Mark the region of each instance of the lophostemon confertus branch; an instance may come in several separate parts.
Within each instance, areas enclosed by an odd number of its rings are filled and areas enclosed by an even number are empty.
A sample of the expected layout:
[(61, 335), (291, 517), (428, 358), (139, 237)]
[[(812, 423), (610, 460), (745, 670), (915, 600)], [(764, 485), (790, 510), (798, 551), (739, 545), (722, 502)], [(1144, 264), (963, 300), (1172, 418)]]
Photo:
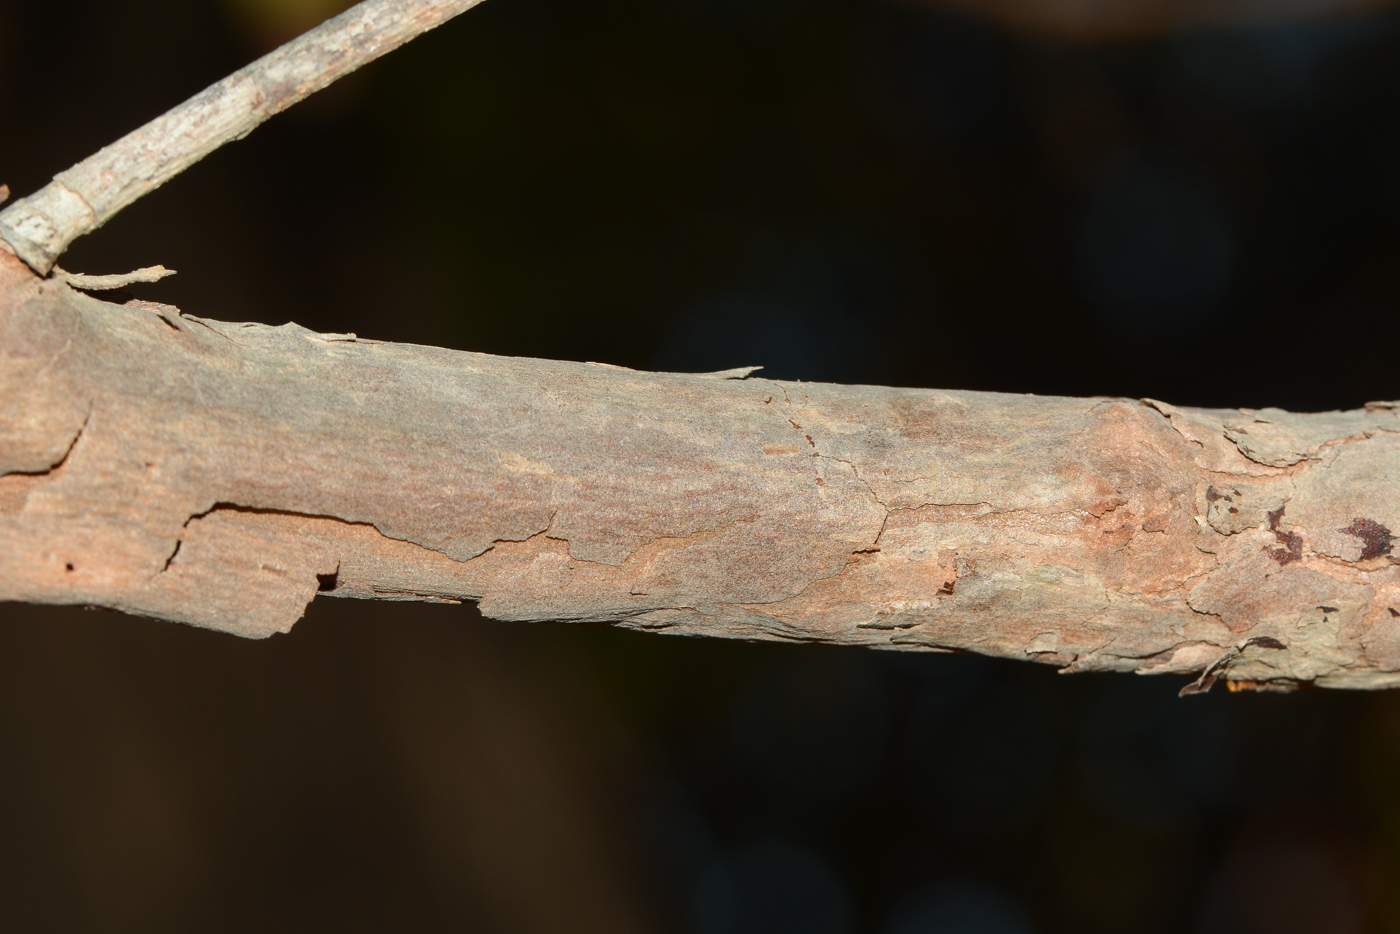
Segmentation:
[(1400, 574), (1391, 531), (1400, 528), (1400, 414), (1393, 402), (1332, 414), (1183, 409), (1151, 400), (1053, 397), (782, 382), (753, 377), (751, 368), (714, 374), (655, 374), (602, 365), (497, 357), (279, 327), (210, 321), (150, 302), (105, 303), (87, 292), (131, 277), (77, 279), (51, 270), (66, 244), (209, 152), (347, 71), (472, 5), (469, 1), (370, 0), (195, 97), (0, 214), (0, 601), (94, 605), (256, 637), (289, 629), (316, 595), (474, 602), (497, 619), (607, 622), (659, 632), (980, 653), (1052, 663), (1068, 671), (1111, 670), (1195, 676), (1188, 688), (1325, 686), (1375, 688), (1400, 684)]

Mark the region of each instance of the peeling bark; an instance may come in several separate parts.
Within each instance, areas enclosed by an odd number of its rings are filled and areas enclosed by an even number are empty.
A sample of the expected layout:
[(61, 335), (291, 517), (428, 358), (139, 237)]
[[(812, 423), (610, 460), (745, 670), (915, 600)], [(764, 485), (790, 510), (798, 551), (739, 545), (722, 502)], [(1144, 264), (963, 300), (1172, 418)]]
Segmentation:
[(606, 622), (673, 633), (974, 652), (1090, 670), (1202, 674), (1195, 685), (1384, 687), (1400, 683), (1400, 579), (1391, 531), (1400, 527), (1400, 416), (1392, 402), (1343, 413), (1184, 409), (1151, 400), (1083, 399), (777, 382), (734, 372), (706, 375), (644, 373), (610, 366), (499, 357), (185, 316), (167, 305), (101, 302), (0, 252), (0, 600), (99, 605), (257, 638), (289, 629), (315, 595), (475, 602), (496, 619)]

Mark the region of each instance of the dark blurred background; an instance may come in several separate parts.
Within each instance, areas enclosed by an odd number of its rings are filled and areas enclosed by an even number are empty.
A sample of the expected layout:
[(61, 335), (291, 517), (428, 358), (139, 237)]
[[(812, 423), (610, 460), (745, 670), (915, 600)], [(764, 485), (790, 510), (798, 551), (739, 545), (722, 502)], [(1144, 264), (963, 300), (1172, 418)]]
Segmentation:
[[(190, 312), (476, 350), (686, 371), (760, 363), (782, 378), (1025, 392), (1159, 397), (1178, 404), (1326, 409), (1400, 397), (1394, 360), (1400, 329), (1400, 18), (1390, 14), (1087, 43), (1037, 36), (895, 0), (493, 0), (222, 150), (70, 251), (66, 268), (105, 274), (163, 262), (181, 275), (139, 293)], [(102, 612), (0, 605), (0, 926), (13, 931), (406, 930), (869, 934), (1400, 931), (1400, 694), (1176, 695), (1178, 679), (1084, 676), (974, 658), (689, 640), (585, 626), (495, 624), (468, 607), (319, 600), (291, 634), (260, 643)], [(343, 6), (335, 0), (0, 0), (0, 178), (19, 194)]]

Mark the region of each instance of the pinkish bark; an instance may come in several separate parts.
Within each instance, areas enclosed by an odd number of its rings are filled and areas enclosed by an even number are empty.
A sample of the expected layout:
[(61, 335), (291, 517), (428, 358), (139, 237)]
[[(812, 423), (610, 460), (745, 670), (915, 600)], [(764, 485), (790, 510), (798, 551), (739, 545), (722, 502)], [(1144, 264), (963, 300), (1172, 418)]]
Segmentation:
[(757, 378), (647, 373), (600, 365), (499, 357), (182, 316), (168, 305), (104, 303), (0, 255), (0, 599), (96, 605), (255, 637), (288, 630), (316, 594), (387, 599), (478, 600), (484, 614), (502, 619), (601, 621), (671, 633), (974, 652), (1051, 663), (1066, 669), (1202, 674), (1241, 685), (1379, 687), (1400, 683), (1400, 578), (1390, 530), (1400, 528), (1400, 416), (1391, 402), (1343, 413), (1179, 409), (1164, 403), (779, 382)]

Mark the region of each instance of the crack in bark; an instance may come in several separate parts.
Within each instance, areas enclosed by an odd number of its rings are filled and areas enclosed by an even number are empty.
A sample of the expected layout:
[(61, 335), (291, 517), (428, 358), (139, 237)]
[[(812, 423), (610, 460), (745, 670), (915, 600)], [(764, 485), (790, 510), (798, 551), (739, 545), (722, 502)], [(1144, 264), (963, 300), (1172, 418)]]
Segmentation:
[(87, 429), (95, 408), (95, 398), (91, 398), (88, 404), (86, 414), (62, 453), (54, 463), (42, 469), (30, 471), (10, 471), (0, 474), (0, 479), (11, 476), (18, 476), (39, 477), (53, 474), (61, 470), (67, 463)]
[(387, 541), (405, 544), (431, 552), (457, 564), (465, 565), (489, 551), (497, 545), (506, 542), (526, 541), (539, 535), (544, 531), (536, 532), (524, 539), (496, 539), (481, 552), (467, 559), (459, 559), (410, 539), (396, 538), (384, 533), (374, 521), (351, 520), (329, 514), (306, 512), (282, 508), (254, 507), (227, 501), (220, 501), (206, 509), (192, 514), (182, 523), (180, 533), (176, 539), (175, 545), (159, 573), (167, 572), (181, 549), (185, 532), (192, 523), (220, 512), (229, 512), (253, 515), (267, 515), (331, 521), (348, 526), (368, 528)]

